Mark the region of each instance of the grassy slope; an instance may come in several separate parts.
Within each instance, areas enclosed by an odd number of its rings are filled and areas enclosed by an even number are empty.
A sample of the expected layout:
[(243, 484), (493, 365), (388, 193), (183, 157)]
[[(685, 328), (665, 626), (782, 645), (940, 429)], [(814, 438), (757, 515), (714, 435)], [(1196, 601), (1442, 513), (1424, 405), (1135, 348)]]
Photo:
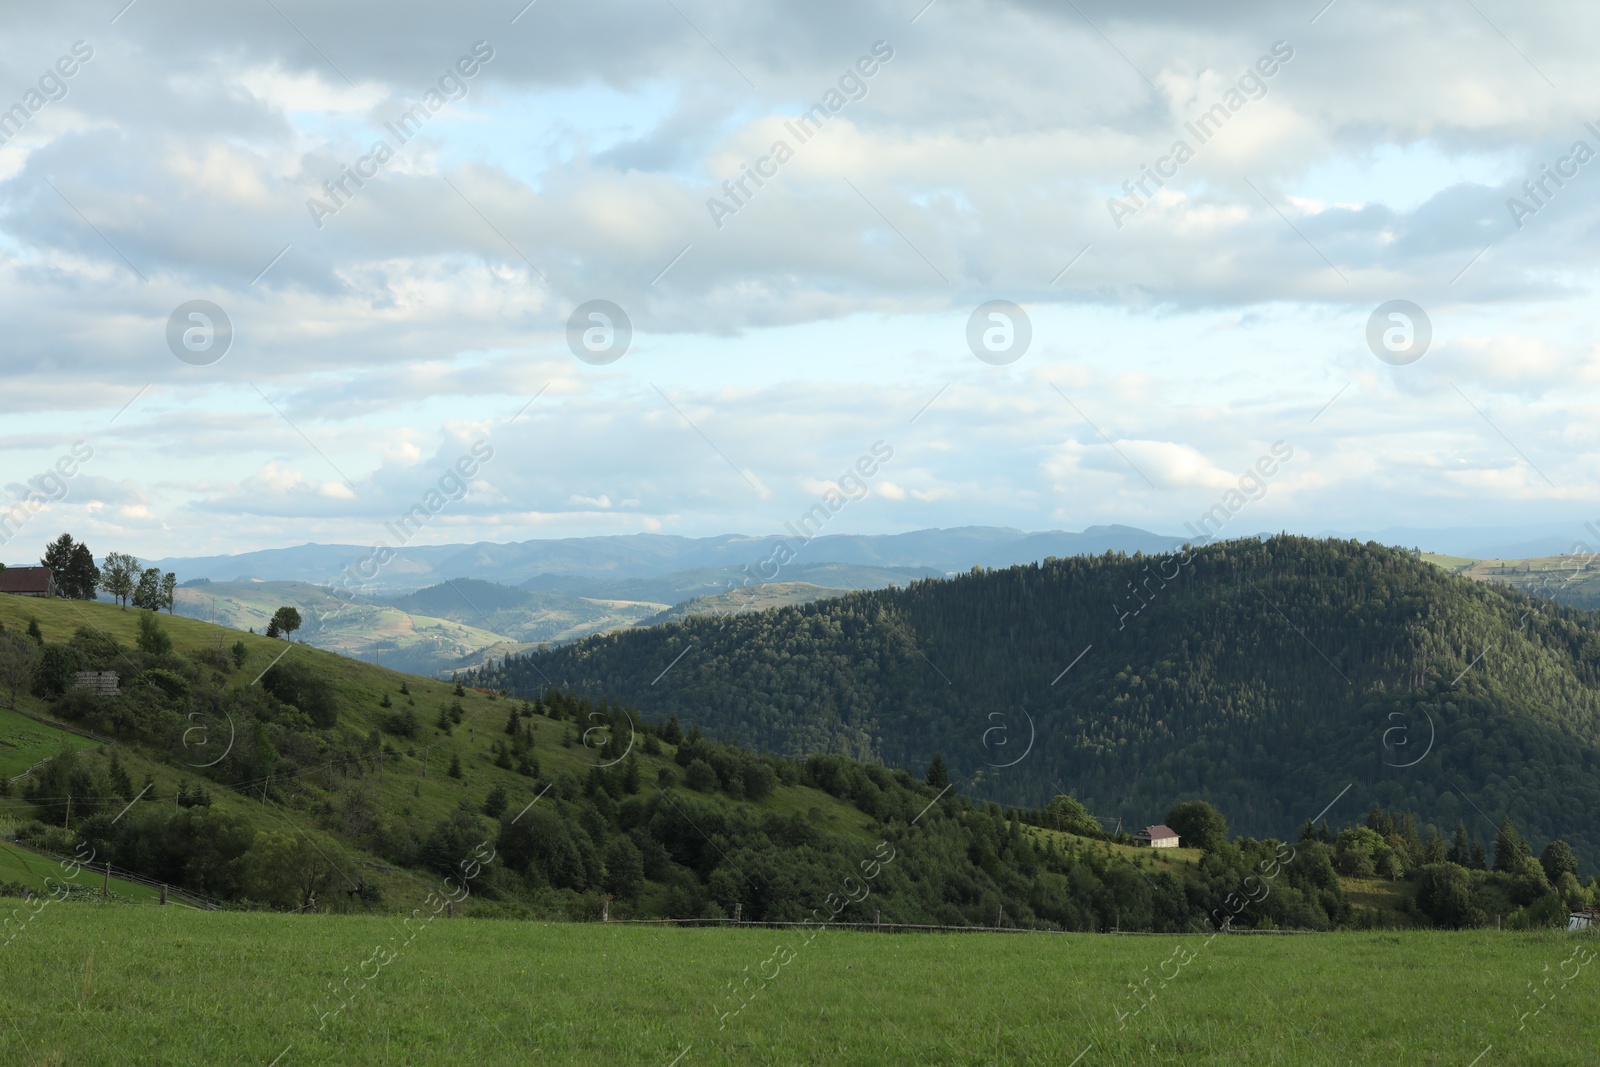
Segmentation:
[(21, 774), (39, 762), (57, 754), (64, 745), (77, 750), (97, 745), (93, 740), (51, 727), (12, 710), (0, 708), (0, 778), (8, 779)]
[[(1600, 1018), (1592, 1009), (1600, 968), (1586, 968), (1519, 1032), (1528, 984), (1560, 971), (1576, 945), (1566, 934), (1435, 933), (1221, 938), (991, 935), (904, 936), (825, 931), (807, 946), (800, 931), (694, 930), (437, 920), (408, 935), (397, 918), (311, 918), (70, 904), (45, 909), (4, 951), (7, 981), (0, 984), (0, 1056), (12, 1063), (502, 1064), (866, 1064), (1211, 1065), (1395, 1063), (1426, 1065), (1590, 1064), (1600, 1037)], [(779, 945), (789, 961), (737, 1016), (730, 984), (774, 971)], [(1120, 1030), (1118, 1014), (1135, 1007), (1131, 986), (1149, 976), (1153, 1000)], [(349, 982), (348, 1006), (318, 1033), (319, 1018), (344, 1002), (328, 993), (335, 982)], [(385, 969), (371, 963), (375, 945), (397, 954)], [(1182, 970), (1172, 960), (1176, 950), (1195, 954)]]
[[(241, 639), (252, 652), (243, 670), (229, 676), (232, 685), (249, 685), (280, 654), (305, 658), (336, 685), (342, 702), (341, 727), (365, 739), (387, 713), (378, 703), (387, 692), (397, 711), (408, 706), (398, 687), (408, 683), (423, 730), (413, 739), (387, 738), (401, 753), (386, 761), (381, 782), (374, 772), (345, 778), (334, 768), (331, 796), (324, 770), (302, 776), (294, 785), (309, 804), (328, 798), (337, 806), (352, 789), (365, 793), (373, 809), (399, 814), (425, 836), (427, 829), (455, 809), (463, 797), (480, 803), (494, 784), (506, 787), (514, 811), (535, 798), (531, 780), (491, 764), (490, 743), (502, 738), (510, 703), (470, 689), (462, 699), (464, 722), (446, 737), (432, 728), (439, 710), (454, 701), (450, 683), (412, 676), (307, 646), (227, 630), (180, 616), (162, 616), (161, 622), (181, 654), (221, 640), (227, 646)], [(170, 802), (180, 784), (207, 786), (217, 806), (246, 815), (257, 829), (292, 833), (316, 825), (297, 804), (287, 812), (220, 787), (185, 768), (154, 759), (134, 745), (118, 745), (121, 760), (136, 785), (149, 774), (157, 783), (147, 802)], [(136, 645), (138, 612), (108, 604), (60, 600), (36, 600), (0, 595), (0, 623), (18, 632), (35, 616), (47, 641), (67, 641), (79, 626), (88, 625), (111, 633), (126, 646)], [(806, 815), (815, 807), (825, 829), (871, 842), (869, 816), (818, 789), (780, 786), (760, 807)], [(422, 904), (433, 882), (421, 874), (366, 866), (373, 858), (352, 849), (333, 858), (352, 877), (362, 877), (382, 890), (387, 904), (405, 911)], [(591, 749), (561, 745), (574, 724), (536, 718), (536, 751), (545, 779), (567, 770), (582, 778), (596, 761)], [(670, 761), (670, 745), (661, 757), (646, 757), (637, 748), (646, 798), (654, 791), (658, 768), (670, 766), (681, 780), (683, 770)], [(28, 817), (34, 810), (16, 795), (0, 802), (0, 812)], [(46, 703), (26, 696), (20, 706), (39, 715), (48, 713)], [(459, 758), (465, 773), (460, 782), (445, 775), (453, 756)], [(343, 893), (323, 897), (323, 905), (343, 906)]]
[[(402, 656), (419, 669), (436, 668), (504, 641), (505, 637), (472, 622), (409, 613), (392, 606), (366, 603), (345, 604), (327, 589), (303, 582), (269, 582), (261, 583), (219, 583), (177, 590), (175, 610), (192, 618), (210, 620), (215, 612), (217, 623), (238, 630), (252, 629), (263, 634), (271, 617), (279, 606), (291, 605), (301, 612), (306, 627), (296, 638), (345, 655), (372, 655), (376, 646), (389, 656)], [(325, 620), (320, 626), (316, 621), (319, 612)]]

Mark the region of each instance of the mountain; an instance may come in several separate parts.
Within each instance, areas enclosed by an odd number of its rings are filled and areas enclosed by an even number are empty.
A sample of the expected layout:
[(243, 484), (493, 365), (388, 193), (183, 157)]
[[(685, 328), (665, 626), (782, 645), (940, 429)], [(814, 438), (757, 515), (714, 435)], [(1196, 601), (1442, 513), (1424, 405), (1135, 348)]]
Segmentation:
[[(366, 593), (390, 593), (414, 590), (450, 578), (474, 578), (513, 586), (546, 575), (604, 579), (654, 578), (704, 569), (753, 574), (755, 581), (815, 579), (790, 575), (793, 568), (829, 563), (868, 568), (931, 570), (939, 573), (1038, 560), (1050, 555), (1097, 554), (1106, 551), (1158, 551), (1171, 547), (1176, 539), (1124, 526), (1102, 526), (1079, 532), (1026, 533), (1009, 528), (973, 527), (870, 536), (832, 535), (804, 538), (803, 531), (764, 536), (727, 535), (693, 538), (672, 535), (640, 534), (536, 540), (507, 544), (416, 546), (395, 549), (395, 558), (364, 584), (352, 578), (352, 587)], [(360, 564), (372, 554), (368, 546), (310, 544), (230, 556), (174, 557), (148, 563), (187, 579), (206, 578), (219, 582), (247, 579), (336, 583), (344, 574), (361, 575)], [(794, 562), (772, 564), (780, 543), (794, 553)], [(712, 590), (697, 589), (687, 595), (701, 595)]]
[[(334, 912), (439, 913), (447, 893), (458, 913), (490, 917), (588, 921), (659, 916), (777, 921), (926, 923), (1050, 928), (1190, 930), (1229, 909), (1245, 879), (1289, 850), (1269, 842), (1208, 840), (1208, 852), (1165, 849), (1160, 857), (1105, 836), (1067, 797), (1049, 811), (1005, 813), (909, 775), (831, 755), (784, 761), (679, 732), (677, 723), (644, 722), (635, 710), (551, 691), (527, 703), (405, 675), (306, 646), (106, 604), (0, 596), (0, 664), (26, 658), (34, 676), (0, 711), (0, 744), (0, 872), (42, 894), (44, 875), (79, 872), (54, 860), (70, 854), (92, 868), (84, 884), (51, 887), (98, 898), (102, 865), (118, 876), (117, 893), (140, 891), (128, 879), (157, 880), (183, 890), (181, 901)], [(1358, 915), (1330, 866), (1331, 846), (1301, 841), (1298, 859), (1239, 923), (1325, 928)], [(101, 696), (72, 683), (79, 669), (114, 675), (120, 692)], [(0, 895), (18, 895), (23, 885), (0, 883)], [(21, 636), (32, 620), (43, 643)]]
[(699, 597), (712, 597), (734, 590), (771, 584), (802, 583), (838, 593), (855, 590), (903, 586), (916, 579), (941, 576), (944, 572), (925, 567), (884, 567), (837, 563), (795, 563), (779, 568), (775, 582), (765, 582), (746, 573), (743, 567), (700, 568), (649, 578), (600, 578), (566, 575), (541, 575), (521, 583), (523, 589), (599, 599), (612, 599), (680, 605)]
[(868, 592), (763, 613), (701, 618), (595, 638), (495, 665), (477, 682), (521, 693), (545, 682), (624, 699), (652, 717), (677, 716), (719, 738), (790, 755), (827, 751), (916, 770), (942, 752), (957, 779), (978, 794), (1029, 806), (1068, 790), (1101, 816), (1143, 826), (1186, 797), (1210, 800), (1247, 833), (1266, 833), (1314, 814), (1349, 787), (1365, 802), (1409, 810), (1448, 830), (1460, 819), (1485, 834), (1507, 815), (1536, 837), (1566, 836), (1589, 865), (1600, 860), (1600, 834), (1589, 814), (1600, 806), (1600, 627), (1594, 615), (1449, 573), (1406, 552), (1370, 544), (1282, 537), (1215, 544), (1179, 555), (1077, 557)]

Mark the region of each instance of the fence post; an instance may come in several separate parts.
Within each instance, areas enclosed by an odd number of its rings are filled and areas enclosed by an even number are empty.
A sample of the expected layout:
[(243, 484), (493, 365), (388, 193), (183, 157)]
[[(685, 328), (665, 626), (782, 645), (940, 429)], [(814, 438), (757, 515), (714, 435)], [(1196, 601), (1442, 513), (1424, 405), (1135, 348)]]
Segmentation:
[(609, 911), (610, 901), (609, 898), (603, 902), (602, 919), (602, 923), (609, 923)]
[(166, 906), (167, 902), (167, 887), (163, 884), (160, 888), (160, 906)]
[(109, 891), (109, 883), (111, 866), (108, 860), (104, 866), (104, 875), (102, 895), (103, 900), (108, 899)]
[(881, 910), (875, 908), (874, 915), (874, 926), (881, 926)]
[(447, 918), (453, 918), (453, 901), (447, 901), (447, 907), (446, 912)]
[(734, 915), (733, 919), (735, 924), (739, 924), (741, 922), (742, 912), (742, 902), (736, 902)]

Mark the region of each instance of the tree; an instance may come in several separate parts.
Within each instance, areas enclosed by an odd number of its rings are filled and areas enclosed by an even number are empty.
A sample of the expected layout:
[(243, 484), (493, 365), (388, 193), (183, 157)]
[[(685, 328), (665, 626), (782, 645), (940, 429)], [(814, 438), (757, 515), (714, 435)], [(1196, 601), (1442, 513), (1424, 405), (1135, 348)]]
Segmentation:
[(71, 567), (74, 554), (78, 546), (69, 533), (64, 533), (48, 544), (40, 563), (51, 570), (55, 578), (58, 594), (67, 597), (73, 597), (70, 591), (72, 582)]
[(93, 600), (101, 580), (101, 574), (89, 546), (80, 542), (74, 549), (67, 569), (68, 583), (66, 596), (73, 599)]
[(951, 784), (947, 768), (940, 753), (936, 753), (926, 773), (925, 780), (928, 785), (936, 789), (943, 790)]
[[(292, 633), (301, 627), (302, 621), (301, 616), (293, 606), (281, 606), (274, 614), (269, 625), (268, 636), (282, 636), (286, 639), (292, 640)], [(275, 628), (279, 633), (272, 633)]]
[(661, 732), (661, 741), (674, 746), (680, 745), (684, 737), (677, 717), (674, 713), (669, 718), (668, 722)]
[(172, 652), (172, 640), (161, 627), (153, 610), (145, 610), (139, 617), (138, 647), (140, 651), (153, 656), (162, 656)]
[(137, 560), (132, 556), (121, 553), (113, 552), (108, 554), (101, 567), (100, 588), (108, 594), (125, 609), (129, 599), (134, 594), (140, 571)]
[(231, 648), (232, 657), (236, 668), (242, 668), (249, 656), (249, 649), (242, 640), (237, 640)]
[(1468, 863), (1471, 851), (1466, 828), (1463, 821), (1458, 821), (1452, 844), (1447, 855), (1447, 861), (1465, 867)]
[(162, 601), (169, 615), (173, 613), (177, 583), (176, 575), (172, 572), (168, 572), (162, 576), (160, 584)]
[(453, 754), (448, 771), (450, 777), (458, 779), (462, 779), (464, 775), (460, 760), (458, 755)]
[(643, 858), (641, 852), (631, 839), (620, 835), (607, 846), (604, 855), (604, 888), (618, 898), (631, 899), (637, 894), (644, 882)]
[(7, 694), (6, 707), (15, 709), (18, 694), (28, 692), (34, 675), (38, 653), (31, 643), (14, 634), (0, 632), (0, 690)]
[(1050, 820), (1050, 824), (1054, 829), (1081, 836), (1103, 837), (1103, 830), (1100, 824), (1080, 801), (1068, 794), (1058, 794), (1047, 805), (1045, 811)]
[(1531, 850), (1516, 831), (1510, 819), (1506, 817), (1500, 826), (1494, 844), (1494, 870), (1514, 874), (1519, 868), (1521, 859), (1531, 856)]
[(1488, 866), (1487, 856), (1481, 842), (1474, 837), (1468, 861), (1465, 866), (1469, 869), (1476, 870), (1486, 870)]
[(155, 567), (140, 570), (136, 583), (132, 601), (136, 608), (155, 611), (163, 607), (161, 593), (161, 572)]
[(43, 634), (36, 617), (30, 617), (29, 623), (26, 631), (28, 636), (39, 646), (43, 646)]
[(488, 793), (483, 805), (483, 814), (490, 818), (497, 818), (505, 812), (509, 802), (507, 792), (503, 786), (496, 785)]
[(697, 758), (690, 762), (685, 773), (685, 783), (688, 788), (700, 792), (709, 792), (715, 790), (718, 784), (718, 778), (714, 769), (707, 761)]
[(1228, 841), (1227, 825), (1223, 816), (1214, 806), (1204, 801), (1187, 801), (1177, 805), (1167, 814), (1166, 825), (1177, 831), (1185, 847), (1199, 848), (1208, 852), (1216, 850), (1226, 845)]
[(1547, 878), (1553, 885), (1560, 881), (1561, 875), (1569, 873), (1576, 876), (1578, 869), (1577, 860), (1570, 846), (1563, 840), (1557, 839), (1549, 842), (1539, 857), (1539, 861), (1545, 872)]

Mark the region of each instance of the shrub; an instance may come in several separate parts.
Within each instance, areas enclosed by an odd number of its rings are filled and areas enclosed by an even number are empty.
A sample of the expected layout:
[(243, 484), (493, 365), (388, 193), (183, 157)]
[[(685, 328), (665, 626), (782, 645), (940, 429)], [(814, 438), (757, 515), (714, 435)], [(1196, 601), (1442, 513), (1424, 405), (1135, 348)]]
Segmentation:
[(692, 760), (686, 769), (685, 782), (688, 788), (700, 792), (709, 792), (715, 790), (718, 785), (718, 779), (715, 771), (709, 763), (700, 759)]

